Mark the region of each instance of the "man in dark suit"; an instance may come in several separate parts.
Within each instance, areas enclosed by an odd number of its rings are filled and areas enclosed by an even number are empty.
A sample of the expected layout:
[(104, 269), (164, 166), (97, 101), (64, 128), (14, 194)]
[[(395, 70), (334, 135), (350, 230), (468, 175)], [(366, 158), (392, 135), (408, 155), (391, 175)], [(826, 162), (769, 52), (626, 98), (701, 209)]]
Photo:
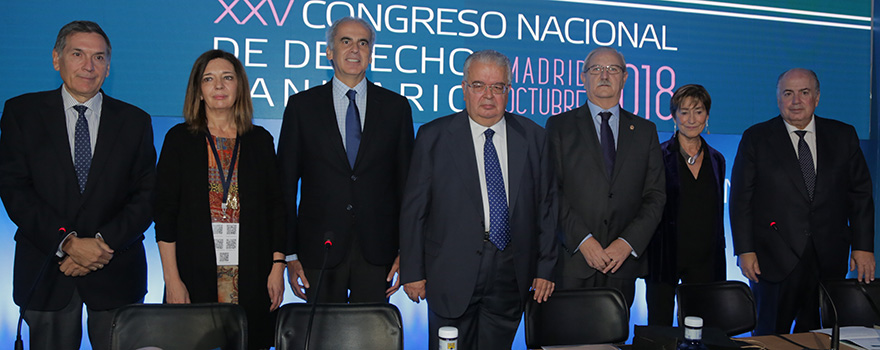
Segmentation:
[(731, 225), (735, 251), (741, 271), (751, 282), (758, 306), (758, 323), (755, 334), (789, 333), (796, 318), (795, 333), (819, 328), (818, 280), (846, 278), (848, 257), (851, 249), (850, 270), (858, 269), (858, 280), (868, 282), (874, 279), (875, 262), (873, 252), (874, 230), (874, 214), (871, 180), (855, 129), (850, 125), (813, 115), (820, 98), (819, 81), (813, 71), (796, 68), (781, 74), (777, 83), (777, 98), (780, 116), (755, 125), (746, 130), (741, 139), (732, 171), (730, 202)]
[(665, 173), (655, 124), (622, 109), (618, 104), (627, 76), (626, 65), (622, 55), (613, 48), (599, 47), (588, 54), (581, 77), (589, 100), (579, 108), (551, 117), (547, 123), (559, 189), (560, 205), (560, 227), (563, 238), (562, 288), (610, 287), (621, 290), (630, 306), (634, 299), (636, 278), (647, 274), (647, 261), (643, 255), (661, 217), (665, 202)]
[(459, 331), (459, 349), (510, 349), (531, 286), (539, 303), (547, 300), (555, 286), (551, 279), (556, 260), (555, 226), (556, 222), (555, 191), (545, 131), (527, 118), (505, 112), (511, 80), (510, 62), (504, 55), (492, 50), (475, 52), (465, 60), (462, 86), (467, 110), (429, 122), (420, 128), (406, 188), (401, 216), (401, 278), (406, 294), (415, 302), (428, 298), (430, 348), (437, 348), (438, 329), (443, 326), (456, 326)]
[(105, 95), (100, 88), (109, 71), (111, 49), (108, 37), (96, 23), (75, 20), (60, 29), (52, 55), (54, 68), (60, 72), (64, 84), (57, 90), (27, 94), (7, 100), (0, 123), (0, 196), (11, 220), (17, 225), (14, 267), (13, 294), (16, 304), (26, 309), (24, 317), (30, 328), (30, 349), (78, 349), (80, 344), (83, 302), (87, 306), (89, 335), (93, 349), (109, 349), (110, 326), (116, 307), (141, 302), (146, 292), (146, 262), (142, 235), (152, 222), (151, 199), (155, 175), (155, 158), (150, 117), (140, 109)]
[[(373, 84), (364, 78), (371, 61), (371, 54), (376, 32), (365, 20), (347, 17), (334, 22), (327, 34), (327, 57), (333, 63), (334, 75), (332, 81), (291, 96), (285, 111), (279, 142), (278, 153), (288, 220), (288, 273), (290, 285), (298, 297), (315, 301), (309, 281), (316, 282), (326, 253), (328, 267), (318, 296), (319, 302), (383, 302), (399, 288), (399, 282), (391, 283), (398, 268), (398, 221), (402, 191), (412, 151), (413, 127), (410, 105), (404, 97)], [(332, 249), (325, 253), (324, 245), (328, 231), (334, 234)], [(301, 181), (301, 199), (297, 207), (298, 185)]]

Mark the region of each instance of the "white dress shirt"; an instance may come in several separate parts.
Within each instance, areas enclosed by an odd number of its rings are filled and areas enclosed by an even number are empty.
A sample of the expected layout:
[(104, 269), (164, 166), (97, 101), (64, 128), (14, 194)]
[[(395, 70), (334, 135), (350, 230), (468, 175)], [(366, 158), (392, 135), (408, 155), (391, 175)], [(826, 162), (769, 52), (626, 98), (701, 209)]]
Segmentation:
[(784, 124), (789, 135), (795, 152), (799, 159), (800, 156), (798, 152), (798, 145), (800, 137), (794, 131), (801, 130), (807, 131), (804, 137), (804, 139), (809, 147), (815, 171), (818, 175), (816, 144), (816, 139), (815, 116), (813, 116), (807, 126), (803, 129), (799, 129), (786, 122)]
[(485, 226), (485, 231), (489, 233), (490, 225), (490, 212), (485, 169), (484, 149), (486, 140), (485, 131), (490, 128), (495, 132), (492, 139), (498, 158), (503, 178), (505, 194), (509, 206), (509, 184), (506, 129), (506, 122), (504, 118), (490, 127), (482, 126), (469, 117), (469, 120), (476, 158), (478, 173), (479, 176)]

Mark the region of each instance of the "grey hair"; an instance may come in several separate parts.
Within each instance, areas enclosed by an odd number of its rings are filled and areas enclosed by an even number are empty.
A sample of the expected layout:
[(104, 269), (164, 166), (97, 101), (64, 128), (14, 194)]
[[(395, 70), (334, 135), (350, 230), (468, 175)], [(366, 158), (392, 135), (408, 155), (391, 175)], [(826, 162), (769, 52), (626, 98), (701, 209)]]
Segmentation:
[(603, 46), (597, 48), (593, 50), (585, 57), (582, 72), (586, 72), (589, 67), (590, 67), (589, 63), (595, 54), (602, 52), (611, 52), (617, 55), (621, 63), (621, 67), (626, 68), (626, 65), (624, 55), (615, 49), (616, 48)]
[(508, 57), (495, 50), (488, 49), (477, 51), (468, 56), (464, 64), (464, 75), (463, 79), (468, 83), (469, 69), (472, 62), (475, 61), (494, 64), (501, 67), (506, 72), (506, 84), (510, 84), (512, 80), (511, 64)]
[(328, 29), (326, 33), (326, 40), (328, 49), (332, 50), (334, 47), (334, 40), (338, 31), (338, 27), (342, 24), (351, 22), (355, 22), (360, 24), (364, 27), (370, 31), (369, 45), (371, 49), (375, 43), (376, 33), (375, 29), (365, 20), (360, 18), (348, 16), (336, 20), (332, 24)]
[(107, 49), (107, 56), (110, 56), (111, 52), (111, 46), (110, 41), (107, 35), (97, 23), (90, 21), (74, 21), (65, 25), (59, 30), (53, 50), (61, 54), (66, 46), (68, 36), (75, 33), (96, 33), (102, 36), (105, 41)]
[(776, 86), (778, 91), (779, 87), (779, 84), (784, 76), (789, 73), (795, 71), (802, 71), (808, 73), (813, 79), (815, 83), (816, 90), (817, 94), (820, 90), (820, 84), (817, 75), (813, 70), (804, 68), (793, 68), (784, 72), (778, 76)]

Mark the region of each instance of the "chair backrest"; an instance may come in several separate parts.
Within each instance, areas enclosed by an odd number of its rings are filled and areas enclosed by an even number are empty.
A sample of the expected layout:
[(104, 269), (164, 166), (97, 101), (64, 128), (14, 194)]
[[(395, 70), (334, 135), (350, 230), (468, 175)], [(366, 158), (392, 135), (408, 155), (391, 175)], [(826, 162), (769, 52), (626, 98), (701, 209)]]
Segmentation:
[(615, 343), (625, 342), (629, 334), (629, 310), (621, 292), (610, 288), (590, 288), (586, 289), (558, 290), (554, 292), (546, 302), (538, 303), (530, 298), (526, 305), (525, 316), (525, 333), (527, 348), (540, 348), (544, 346)]
[[(403, 332), (401, 316), (396, 306), (386, 303), (342, 304), (322, 304), (317, 304), (310, 337), (310, 349), (335, 349), (384, 350), (403, 349)], [(277, 315), (275, 346), (277, 350), (303, 350), (312, 304), (298, 303), (290, 303), (281, 307)]]
[(247, 323), (244, 311), (239, 305), (212, 303), (210, 304), (138, 304), (121, 307), (115, 314), (112, 325), (111, 338), (111, 350), (128, 350), (146, 347), (154, 347), (166, 350), (182, 349), (201, 350), (221, 349), (226, 350), (247, 350)]
[(711, 327), (720, 329), (730, 336), (752, 331), (755, 327), (757, 320), (755, 299), (748, 285), (739, 281), (724, 281), (720, 282), (680, 284), (676, 289), (676, 296), (679, 308), (678, 317), (678, 324), (683, 326), (685, 316), (700, 316), (704, 322), (704, 327)]
[[(837, 310), (839, 326), (860, 326), (871, 327), (880, 324), (880, 317), (874, 309), (880, 306), (880, 283), (862, 284), (861, 288), (858, 281), (853, 279), (834, 281), (825, 281), (824, 284)], [(823, 327), (830, 328), (833, 322), (833, 315), (826, 299), (820, 296), (820, 306), (822, 315)]]

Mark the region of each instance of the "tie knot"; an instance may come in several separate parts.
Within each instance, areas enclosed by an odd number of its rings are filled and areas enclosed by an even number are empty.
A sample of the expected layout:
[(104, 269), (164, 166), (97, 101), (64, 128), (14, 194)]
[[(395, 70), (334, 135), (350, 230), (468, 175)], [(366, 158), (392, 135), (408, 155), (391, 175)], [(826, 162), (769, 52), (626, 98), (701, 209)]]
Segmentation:
[(76, 105), (72, 107), (80, 114), (78, 115), (84, 115), (85, 111), (89, 108), (84, 105)]
[(357, 92), (355, 90), (351, 89), (346, 93), (346, 95), (351, 101), (355, 101), (356, 95)]
[(495, 132), (495, 131), (490, 128), (484, 132), (484, 133), (486, 137), (487, 141), (491, 141), (493, 136)]
[(602, 118), (603, 122), (608, 122), (612, 114), (610, 111), (603, 111), (599, 113), (599, 116)]
[(797, 130), (795, 131), (794, 132), (800, 137), (798, 138), (803, 139), (807, 131), (803, 130)]

